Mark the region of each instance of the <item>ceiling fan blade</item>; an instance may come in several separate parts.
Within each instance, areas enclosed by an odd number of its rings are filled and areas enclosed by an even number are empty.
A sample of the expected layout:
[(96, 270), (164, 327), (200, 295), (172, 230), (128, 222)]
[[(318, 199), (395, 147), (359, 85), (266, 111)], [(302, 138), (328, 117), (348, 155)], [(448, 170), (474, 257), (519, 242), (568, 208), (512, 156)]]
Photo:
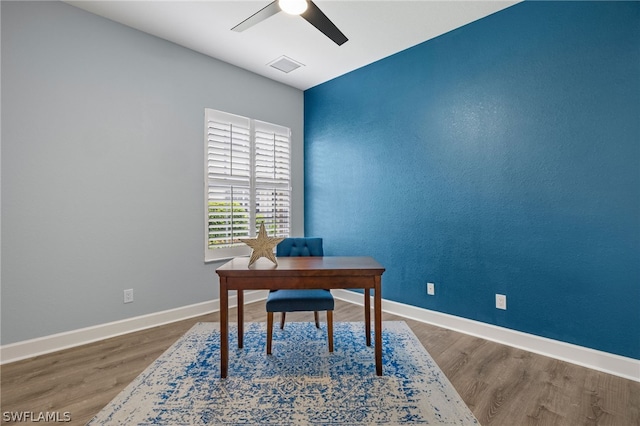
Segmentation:
[(312, 0), (308, 0), (308, 7), (306, 11), (301, 14), (302, 17), (331, 39), (338, 45), (340, 46), (349, 40), (318, 7)]
[(241, 32), (264, 20), (277, 13), (281, 11), (277, 0), (275, 0), (248, 18), (243, 21), (232, 28), (232, 30), (237, 32)]

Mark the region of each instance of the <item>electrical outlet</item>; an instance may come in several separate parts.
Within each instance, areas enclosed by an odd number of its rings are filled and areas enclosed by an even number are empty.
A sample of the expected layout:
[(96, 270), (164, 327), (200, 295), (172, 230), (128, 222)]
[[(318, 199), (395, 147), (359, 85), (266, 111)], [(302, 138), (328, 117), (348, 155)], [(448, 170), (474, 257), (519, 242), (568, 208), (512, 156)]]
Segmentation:
[(435, 295), (435, 284), (433, 283), (427, 283), (427, 294), (430, 295)]
[(124, 292), (124, 303), (132, 303), (134, 299), (133, 294), (133, 289), (125, 289)]
[(507, 308), (507, 304), (506, 295), (496, 294), (496, 308), (499, 309), (506, 310)]

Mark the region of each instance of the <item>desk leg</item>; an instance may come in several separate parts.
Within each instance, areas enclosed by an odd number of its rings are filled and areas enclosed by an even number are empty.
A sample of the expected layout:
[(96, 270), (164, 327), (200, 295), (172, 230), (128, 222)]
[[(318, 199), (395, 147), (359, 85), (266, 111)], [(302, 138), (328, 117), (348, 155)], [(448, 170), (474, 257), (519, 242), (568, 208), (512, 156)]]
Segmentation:
[(220, 277), (220, 378), (227, 378), (228, 364), (228, 351), (229, 347), (228, 342), (228, 298), (227, 277)]
[(371, 331), (370, 308), (370, 289), (365, 287), (364, 292), (364, 303), (365, 323), (365, 327), (366, 345), (371, 347)]
[(382, 355), (382, 321), (381, 298), (381, 276), (375, 276), (375, 292), (374, 307), (375, 347), (376, 373), (379, 377), (383, 374)]
[(237, 318), (238, 340), (238, 348), (243, 348), (243, 324), (244, 326), (243, 315), (244, 303), (243, 290), (239, 289), (237, 292)]

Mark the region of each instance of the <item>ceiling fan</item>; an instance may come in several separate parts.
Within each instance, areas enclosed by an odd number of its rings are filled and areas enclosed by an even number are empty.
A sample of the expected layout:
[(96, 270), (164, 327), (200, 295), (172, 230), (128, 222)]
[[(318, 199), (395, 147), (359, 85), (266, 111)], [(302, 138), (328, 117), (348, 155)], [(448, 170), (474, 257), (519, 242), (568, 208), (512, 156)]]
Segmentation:
[(340, 46), (349, 40), (318, 7), (312, 0), (276, 0), (232, 28), (233, 31), (241, 32), (281, 11), (295, 15), (299, 15), (305, 19), (337, 44)]

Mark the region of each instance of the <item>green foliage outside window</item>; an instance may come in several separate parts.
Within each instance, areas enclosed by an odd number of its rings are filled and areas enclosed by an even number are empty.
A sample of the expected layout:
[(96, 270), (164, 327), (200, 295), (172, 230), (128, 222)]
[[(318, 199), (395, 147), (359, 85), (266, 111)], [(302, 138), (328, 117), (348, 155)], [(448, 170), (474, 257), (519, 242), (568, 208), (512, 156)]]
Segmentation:
[[(227, 247), (233, 244), (240, 243), (239, 238), (245, 238), (249, 237), (249, 215), (248, 208), (237, 202), (230, 203), (226, 201), (208, 201), (208, 246), (210, 249), (222, 247)], [(276, 235), (277, 226), (273, 223), (265, 223), (265, 227), (268, 235)], [(257, 214), (256, 227), (257, 232), (264, 217), (262, 214)], [(232, 209), (232, 216), (228, 214)]]
[[(226, 201), (208, 201), (208, 248), (226, 247), (232, 244), (239, 242), (238, 238), (245, 238), (249, 236), (249, 213), (247, 208), (238, 202), (230, 203)], [(229, 215), (230, 210), (233, 213)]]

